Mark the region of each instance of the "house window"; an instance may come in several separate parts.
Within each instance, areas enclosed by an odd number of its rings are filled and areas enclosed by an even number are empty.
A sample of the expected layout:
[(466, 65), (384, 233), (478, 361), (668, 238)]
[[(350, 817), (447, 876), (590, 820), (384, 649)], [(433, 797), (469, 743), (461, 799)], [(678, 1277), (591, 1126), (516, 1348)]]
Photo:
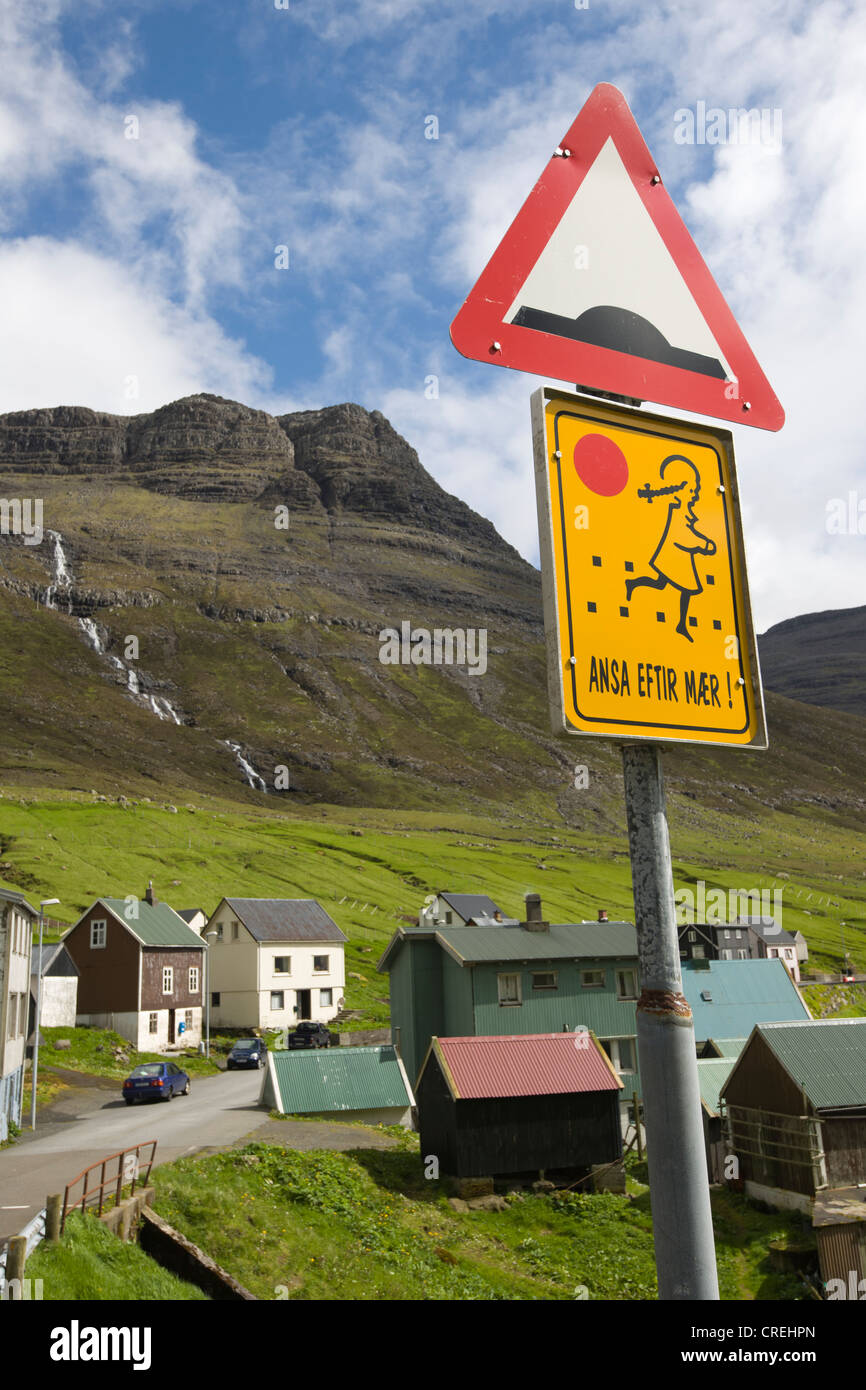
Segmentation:
[(511, 1005), (520, 1005), (522, 1001), (520, 975), (515, 973), (498, 975), (498, 998), (500, 1006)]
[(285, 1010), (285, 996), (284, 991), (272, 991), (270, 995), (270, 1010), (276, 1012)]
[(157, 1012), (150, 1012), (148, 1018), (148, 1024), (149, 1034), (156, 1035), (158, 1031), (158, 1016)]
[(215, 925), (216, 936), (216, 940), (221, 942), (223, 939), (223, 923), (219, 923)]
[(193, 1010), (186, 1010), (184, 1014), (185, 1029), (188, 1031), (193, 1028)]
[(680, 950), (679, 954), (681, 960), (688, 959), (688, 952), (685, 950)]
[(279, 956), (274, 958), (274, 973), (281, 974), (291, 974), (291, 957), (287, 956)]
[(732, 949), (726, 948), (722, 948), (719, 952), (719, 958), (723, 960), (734, 959), (734, 953)]
[(329, 969), (329, 956), (325, 955), (314, 955), (313, 960), (313, 969), (314, 973), (327, 973)]
[(695, 945), (692, 949), (692, 959), (705, 959), (705, 952), (704, 947)]
[(221, 997), (220, 992), (212, 992), (211, 997), (211, 1005), (215, 1008), (220, 1006), (220, 1001)]
[(232, 934), (231, 938), (233, 941), (237, 941), (239, 937), (239, 925), (237, 921), (231, 921), (231, 928)]
[(199, 990), (199, 971), (198, 967), (190, 967), (189, 972), (189, 993), (193, 994), (197, 994)]
[(735, 931), (735, 939), (739, 940), (742, 936), (742, 931), (738, 929), (736, 930)]
[(532, 990), (557, 990), (557, 976), (556, 972), (540, 972), (532, 974)]
[(90, 945), (91, 949), (99, 949), (106, 947), (107, 931), (107, 920), (93, 920), (90, 926)]
[(581, 984), (583, 988), (604, 988), (605, 984), (605, 972), (602, 970), (586, 970), (581, 972)]
[(616, 970), (616, 977), (617, 997), (622, 1000), (637, 999), (637, 977), (634, 969)]
[(445, 921), (446, 925), (451, 925), (453, 919), (451, 911), (446, 911), (445, 916)]
[(748, 959), (748, 954), (747, 950), (743, 949), (737, 949), (736, 955), (738, 959)]
[(331, 988), (319, 990), (319, 1002), (321, 1007), (331, 1007), (333, 1002), (333, 992)]
[(697, 938), (697, 933), (693, 930), (688, 931), (688, 940), (694, 942)]
[(162, 972), (162, 990), (163, 994), (171, 994), (173, 991), (173, 967), (165, 966)]
[(724, 936), (726, 940), (730, 940), (731, 939), (731, 935), (730, 930), (726, 929), (724, 932)]

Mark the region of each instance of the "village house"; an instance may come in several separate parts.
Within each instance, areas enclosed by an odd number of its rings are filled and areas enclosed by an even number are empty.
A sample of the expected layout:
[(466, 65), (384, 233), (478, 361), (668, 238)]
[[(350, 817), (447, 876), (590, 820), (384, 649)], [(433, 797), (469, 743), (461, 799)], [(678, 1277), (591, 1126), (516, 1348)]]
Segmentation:
[(518, 919), (507, 917), (491, 898), (482, 894), (463, 894), (441, 891), (420, 910), (418, 923), (420, 927), (483, 925), (496, 925), (519, 926)]
[(251, 899), (223, 898), (202, 932), (209, 945), (209, 984), (212, 1022), (219, 1026), (258, 1028), (288, 1028), (303, 1020), (327, 1022), (335, 1017), (344, 1003), (346, 936), (316, 900)]
[(790, 1207), (810, 1213), (815, 1195), (833, 1190), (862, 1199), (862, 1184), (866, 1184), (866, 1018), (852, 1018), (791, 1023), (761, 1023), (754, 1029), (722, 1089), (728, 1150), (739, 1160), (739, 1174), (748, 1195), (777, 1207)]
[(178, 909), (178, 914), (193, 930), (200, 934), (207, 921), (207, 913), (201, 908), (193, 908), (189, 909)]
[(204, 947), (201, 940), (170, 906), (155, 899), (151, 883), (144, 897), (99, 898), (67, 933), (63, 942), (79, 972), (77, 1025), (112, 1029), (128, 1039), (138, 1050), (161, 1051), (174, 1046), (197, 1044), (202, 1036), (203, 968)]
[(800, 980), (799, 960), (807, 958), (808, 952), (800, 933), (802, 946), (792, 934), (777, 926), (772, 918), (741, 918), (727, 924), (687, 923), (679, 928), (680, 960), (702, 960), (782, 959), (796, 983)]
[(511, 926), (495, 924), (476, 926), (459, 925), (397, 929), (377, 967), (389, 975), (392, 1034), (412, 1079), (417, 1076), (432, 1038), (550, 1033), (585, 1028), (594, 1031), (615, 1067), (624, 1077), (629, 1100), (639, 1085), (637, 1073), (635, 1007), (639, 992), (636, 931), (632, 923), (603, 920), (560, 925), (543, 921), (540, 896), (530, 893), (526, 898), (527, 921)]
[[(422, 1066), (417, 1089), (422, 1154), (437, 1156), (441, 1173), (458, 1177), (536, 1177), (560, 1173), (584, 1179), (621, 1158), (623, 1148), (618, 1099), (623, 1086), (605, 1052), (590, 1032), (577, 1039), (572, 1035), (549, 1033), (518, 1036), (432, 1038)], [(618, 1184), (602, 1181), (599, 1185), (625, 1187), (621, 1169)]]
[(21, 894), (13, 890), (0, 889), (0, 1143), (7, 1138), (9, 1124), (21, 1125), (22, 1112), (25, 1050), (31, 965), (32, 928), (39, 914)]

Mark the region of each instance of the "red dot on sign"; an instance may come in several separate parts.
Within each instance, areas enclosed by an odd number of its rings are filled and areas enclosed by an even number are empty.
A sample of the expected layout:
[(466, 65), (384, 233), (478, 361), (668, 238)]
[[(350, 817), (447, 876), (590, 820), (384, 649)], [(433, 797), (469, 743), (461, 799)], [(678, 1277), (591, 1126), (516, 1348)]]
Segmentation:
[(615, 496), (623, 490), (628, 481), (628, 464), (623, 451), (610, 438), (595, 433), (586, 435), (574, 446), (574, 465), (578, 476), (588, 489), (601, 496)]

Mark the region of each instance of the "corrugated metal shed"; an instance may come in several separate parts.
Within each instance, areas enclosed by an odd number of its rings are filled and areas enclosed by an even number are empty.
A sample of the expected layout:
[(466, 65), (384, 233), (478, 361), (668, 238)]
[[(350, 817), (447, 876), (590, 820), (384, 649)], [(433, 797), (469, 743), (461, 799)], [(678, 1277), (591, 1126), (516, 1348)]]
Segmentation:
[(790, 1024), (766, 1024), (759, 1027), (760, 1033), (779, 1061), (797, 1085), (803, 1087), (810, 1102), (817, 1111), (851, 1107), (866, 1107), (866, 1017)]
[(345, 942), (347, 937), (316, 900), (254, 899), (225, 898), (225, 901), (256, 941), (302, 941)]
[(415, 1103), (412, 1092), (394, 1046), (389, 1044), (380, 1046), (335, 1048), (319, 1050), (270, 1052), (268, 1065), (273, 1067), (278, 1091), (276, 1106), (284, 1114), (381, 1110), (393, 1108), (408, 1109)]
[(782, 961), (778, 959), (682, 961), (683, 992), (692, 1010), (696, 1042), (702, 1042), (711, 1037), (737, 1037), (749, 1033), (757, 1023), (809, 1020), (809, 1013)]
[(144, 946), (173, 946), (203, 949), (204, 944), (198, 934), (189, 927), (167, 903), (157, 902), (152, 905), (144, 898), (137, 899), (137, 916), (131, 918), (126, 915), (129, 905), (126, 898), (102, 898), (97, 903), (104, 905)]
[(710, 1115), (714, 1117), (719, 1114), (719, 1100), (720, 1092), (732, 1070), (735, 1062), (731, 1059), (700, 1059), (697, 1064), (700, 1093), (702, 1103)]
[(591, 1033), (583, 1034), (589, 1045), (578, 1045), (581, 1039), (572, 1032), (515, 1036), (444, 1038), (434, 1038), (430, 1047), (435, 1051), (454, 1098), (459, 1100), (524, 1097), (620, 1090), (622, 1085), (607, 1057)]

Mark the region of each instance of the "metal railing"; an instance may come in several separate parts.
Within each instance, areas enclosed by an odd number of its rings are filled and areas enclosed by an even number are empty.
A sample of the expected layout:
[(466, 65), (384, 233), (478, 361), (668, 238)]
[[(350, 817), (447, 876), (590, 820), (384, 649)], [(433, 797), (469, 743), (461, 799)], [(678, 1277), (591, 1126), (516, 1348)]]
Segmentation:
[[(154, 1162), (157, 1140), (150, 1140), (117, 1152), (91, 1165), (80, 1173), (67, 1184), (64, 1193), (61, 1224), (62, 1234), (68, 1214), (79, 1207), (84, 1210), (89, 1206), (97, 1205), (97, 1215), (101, 1216), (104, 1208), (107, 1188), (114, 1188), (115, 1204), (120, 1204), (123, 1187), (130, 1186), (133, 1194), (137, 1184), (146, 1185)], [(70, 1202), (70, 1194), (79, 1183), (83, 1183), (82, 1194)], [(100, 1182), (89, 1185), (89, 1178), (96, 1170), (100, 1170)], [(141, 1152), (149, 1148), (150, 1154), (146, 1163), (142, 1163)], [(116, 1164), (116, 1171), (109, 1170), (111, 1164)]]

